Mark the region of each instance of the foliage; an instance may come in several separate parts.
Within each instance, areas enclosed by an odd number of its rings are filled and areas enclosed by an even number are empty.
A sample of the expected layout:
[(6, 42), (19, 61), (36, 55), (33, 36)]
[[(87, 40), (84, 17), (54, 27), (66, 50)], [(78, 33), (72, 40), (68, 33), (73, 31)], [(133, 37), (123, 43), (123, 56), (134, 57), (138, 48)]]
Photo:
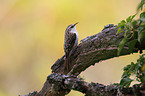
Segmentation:
[[(118, 25), (117, 27), (118, 29), (117, 33), (121, 33), (124, 32), (124, 40), (123, 38), (119, 45), (118, 50), (118, 55), (120, 55), (123, 48), (127, 43), (129, 48), (129, 49), (132, 54), (133, 52), (133, 48), (136, 47), (137, 43), (140, 46), (142, 43), (144, 37), (145, 39), (145, 12), (143, 11), (140, 15), (139, 19), (135, 20), (134, 17), (138, 14), (132, 15), (134, 16), (129, 16), (126, 20), (122, 20)], [(124, 71), (121, 78), (122, 78), (120, 82), (121, 83), (116, 85), (119, 85), (120, 89), (124, 88), (125, 87), (129, 87), (130, 85), (133, 81), (137, 81), (141, 83), (145, 82), (145, 54), (144, 54), (142, 55), (141, 55), (139, 59), (138, 58), (137, 63), (135, 63), (131, 62), (131, 64), (126, 66), (126, 67), (123, 68), (123, 72)], [(145, 0), (141, 0), (141, 2), (138, 7), (137, 10), (139, 11), (140, 9), (143, 10), (143, 6), (145, 5)]]
[[(145, 54), (141, 55), (139, 59), (138, 58), (137, 63), (135, 63), (131, 62), (131, 64), (126, 66), (125, 68), (124, 66), (123, 72), (124, 70), (122, 77), (120, 78), (122, 78), (119, 85), (120, 85), (120, 88), (127, 87), (129, 87), (132, 81), (145, 82)], [(134, 79), (130, 78), (133, 76), (134, 76)]]
[[(138, 42), (141, 46), (142, 41), (145, 36), (145, 12), (142, 12), (140, 15), (139, 19), (135, 20), (134, 21), (134, 16), (135, 18), (136, 14), (132, 16), (129, 16), (126, 20), (122, 20), (118, 25), (117, 28), (119, 28), (117, 32), (117, 33), (121, 33), (124, 32), (124, 38), (120, 43), (118, 49), (118, 54), (119, 56), (122, 50), (126, 43), (127, 44), (128, 42), (128, 46), (131, 53), (133, 52), (133, 49)], [(142, 10), (144, 3), (145, 5), (145, 0), (142, 0), (138, 8), (138, 10), (140, 9)]]
[(143, 7), (145, 3), (145, 0), (141, 0), (141, 2), (138, 7), (137, 10), (138, 12), (140, 8), (142, 11), (143, 9)]

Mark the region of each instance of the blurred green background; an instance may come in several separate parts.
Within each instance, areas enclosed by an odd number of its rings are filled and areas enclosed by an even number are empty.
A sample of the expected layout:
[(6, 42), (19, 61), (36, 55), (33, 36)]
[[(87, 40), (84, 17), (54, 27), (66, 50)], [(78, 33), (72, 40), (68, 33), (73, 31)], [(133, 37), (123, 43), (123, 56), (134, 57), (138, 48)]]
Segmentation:
[[(24, 95), (35, 90), (40, 91), (45, 81), (47, 76), (51, 73), (51, 67), (55, 61), (59, 58), (64, 55), (63, 47), (64, 37), (65, 28), (70, 24), (78, 22), (77, 29), (79, 33), (79, 41), (84, 38), (88, 36), (96, 34), (102, 30), (105, 25), (110, 24), (115, 24), (119, 23), (122, 19), (126, 19), (127, 17), (136, 13), (136, 9), (138, 4), (139, 4), (140, 0), (0, 0), (0, 96), (16, 96), (19, 94)], [(122, 73), (122, 69), (125, 65), (130, 63), (131, 61), (135, 62), (139, 55), (140, 54), (134, 54), (132, 55), (124, 56), (117, 58), (115, 58), (101, 62), (87, 69), (86, 71), (82, 72), (81, 76), (85, 78), (86, 81), (91, 82), (91, 81), (105, 84), (109, 84), (119, 82)], [(84, 96), (80, 92), (73, 91), (66, 96)]]

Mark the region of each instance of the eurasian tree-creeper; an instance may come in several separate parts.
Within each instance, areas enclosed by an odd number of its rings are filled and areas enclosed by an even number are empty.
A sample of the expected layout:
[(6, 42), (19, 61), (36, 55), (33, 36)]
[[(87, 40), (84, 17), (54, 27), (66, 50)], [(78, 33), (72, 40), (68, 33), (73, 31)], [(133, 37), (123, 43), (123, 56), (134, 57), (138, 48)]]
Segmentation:
[(65, 60), (64, 71), (65, 69), (68, 73), (69, 70), (70, 58), (70, 56), (73, 52), (77, 46), (78, 42), (78, 37), (79, 37), (78, 33), (76, 29), (76, 24), (78, 24), (78, 21), (77, 23), (69, 25), (66, 29), (65, 32), (64, 48), (65, 54), (65, 58), (66, 56)]

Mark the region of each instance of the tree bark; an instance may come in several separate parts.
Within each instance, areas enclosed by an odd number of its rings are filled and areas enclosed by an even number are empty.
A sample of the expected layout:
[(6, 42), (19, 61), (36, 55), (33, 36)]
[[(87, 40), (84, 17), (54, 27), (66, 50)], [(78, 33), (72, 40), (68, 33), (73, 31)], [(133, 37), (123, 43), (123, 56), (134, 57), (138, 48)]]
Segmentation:
[[(89, 36), (82, 40), (81, 41), (81, 42), (77, 47), (73, 54), (72, 54), (70, 58), (70, 62), (71, 62), (69, 66), (70, 67), (68, 72), (64, 72), (64, 67), (65, 55), (63, 56), (55, 62), (51, 68), (52, 70), (52, 74), (50, 74), (47, 78), (46, 82), (45, 82), (43, 87), (40, 92), (36, 92), (30, 93), (27, 95), (24, 96), (63, 96), (69, 93), (71, 89), (79, 91), (83, 93), (87, 96), (122, 96), (122, 93), (125, 95), (123, 96), (133, 96), (136, 94), (143, 94), (141, 93), (145, 92), (145, 88), (141, 85), (137, 87), (138, 92), (134, 91), (135, 88), (134, 87), (128, 88), (125, 89), (124, 93), (122, 91), (121, 93), (116, 85), (110, 85), (106, 86), (102, 84), (94, 83), (88, 83), (83, 80), (82, 79), (77, 77), (82, 71), (86, 70), (89, 66), (94, 65), (94, 64), (99, 62), (100, 61), (109, 59), (118, 56), (117, 53), (118, 47), (120, 42), (124, 37), (123, 35), (124, 33), (117, 34), (117, 32), (118, 28), (112, 24), (108, 24), (110, 25), (105, 26), (103, 30), (99, 33), (92, 36)], [(131, 53), (128, 47), (128, 44), (126, 44), (123, 49), (120, 55), (120, 56), (125, 55), (127, 55)], [(144, 49), (145, 49), (145, 41), (139, 46), (135, 46), (133, 53), (135, 53), (139, 51), (137, 50)]]

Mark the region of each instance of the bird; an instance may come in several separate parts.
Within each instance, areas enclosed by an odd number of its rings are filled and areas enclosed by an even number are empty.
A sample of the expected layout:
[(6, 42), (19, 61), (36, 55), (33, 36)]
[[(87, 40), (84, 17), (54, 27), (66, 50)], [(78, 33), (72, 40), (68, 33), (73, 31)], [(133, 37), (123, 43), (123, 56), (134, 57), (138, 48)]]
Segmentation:
[(73, 53), (76, 48), (78, 43), (78, 39), (79, 37), (78, 33), (76, 29), (76, 25), (79, 23), (77, 21), (77, 23), (69, 25), (66, 29), (65, 32), (64, 46), (65, 58), (64, 69), (64, 73), (65, 71), (68, 72), (69, 71), (70, 57), (72, 53)]

